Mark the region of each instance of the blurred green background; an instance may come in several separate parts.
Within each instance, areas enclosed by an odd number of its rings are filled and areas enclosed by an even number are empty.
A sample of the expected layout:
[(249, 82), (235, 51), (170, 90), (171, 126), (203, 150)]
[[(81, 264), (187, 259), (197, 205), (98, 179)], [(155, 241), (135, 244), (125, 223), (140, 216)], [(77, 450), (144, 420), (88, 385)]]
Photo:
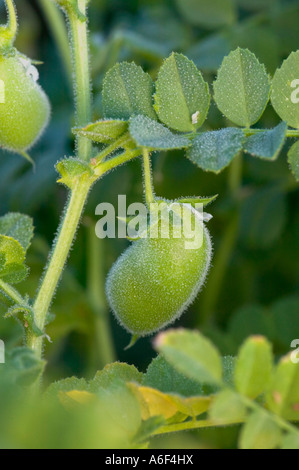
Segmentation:
[[(209, 210), (214, 217), (208, 224), (215, 245), (213, 265), (205, 287), (189, 310), (175, 325), (199, 329), (212, 339), (224, 355), (234, 355), (244, 338), (253, 333), (264, 334), (273, 342), (276, 356), (288, 353), (292, 339), (299, 337), (299, 189), (288, 168), (286, 157), (288, 142), (277, 161), (269, 163), (244, 154), (240, 160), (242, 168), (230, 167), (219, 175), (204, 172), (185, 158), (182, 151), (153, 154), (153, 173), (157, 195), (172, 199), (180, 196), (220, 194)], [(116, 61), (133, 60), (155, 77), (163, 59), (172, 51), (182, 52), (195, 62), (211, 86), (224, 56), (237, 47), (249, 48), (267, 68), (271, 76), (289, 54), (299, 48), (299, 0), (210, 0), (199, 10), (197, 0), (91, 0), (90, 5), (91, 59), (95, 105), (94, 118), (101, 118), (101, 85), (104, 74)], [(144, 372), (154, 355), (151, 338), (140, 339), (132, 349), (124, 351), (130, 337), (115, 321), (106, 304), (104, 290), (105, 277), (113, 262), (129, 243), (123, 240), (97, 240), (94, 234), (95, 208), (101, 202), (112, 202), (117, 209), (117, 194), (126, 194), (128, 204), (143, 200), (140, 161), (135, 161), (111, 173), (94, 187), (68, 264), (51, 310), (56, 317), (47, 329), (53, 343), (46, 343), (45, 355), (48, 362), (45, 377), (45, 385), (66, 376), (90, 377), (108, 361), (115, 359), (133, 364)], [(65, 188), (56, 184), (55, 163), (66, 155), (72, 155), (73, 139), (70, 130), (73, 124), (73, 101), (65, 61), (61, 59), (49, 27), (42, 0), (15, 0), (19, 15), (20, 29), (16, 45), (19, 50), (34, 59), (44, 61), (40, 68), (40, 81), (52, 102), (52, 121), (46, 133), (31, 153), (37, 165), (36, 173), (21, 157), (5, 152), (0, 152), (0, 216), (9, 211), (26, 213), (35, 219), (35, 239), (29, 253), (30, 277), (19, 286), (22, 293), (35, 294), (67, 196)], [(171, 448), (234, 447), (237, 429), (202, 431), (157, 440), (151, 445)], [(4, 320), (0, 315), (0, 336), (8, 347), (21, 344), (22, 328), (12, 319)], [(229, 125), (213, 103), (204, 130), (217, 129)], [(267, 128), (279, 124), (279, 118), (269, 106), (258, 126)], [(111, 341), (103, 345), (103, 327), (111, 331)], [(5, 11), (1, 1), (1, 23), (5, 22)], [(6, 306), (3, 298), (1, 309), (4, 314)]]

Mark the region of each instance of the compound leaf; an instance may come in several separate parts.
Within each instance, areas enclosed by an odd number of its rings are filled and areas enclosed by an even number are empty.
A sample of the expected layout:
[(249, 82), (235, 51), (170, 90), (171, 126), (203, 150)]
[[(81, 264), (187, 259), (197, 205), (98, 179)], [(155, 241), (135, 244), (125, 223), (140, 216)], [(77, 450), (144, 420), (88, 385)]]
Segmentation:
[(253, 399), (257, 397), (265, 391), (269, 383), (271, 376), (273, 360), (271, 346), (267, 339), (261, 336), (254, 336), (248, 338), (242, 346), (238, 355), (235, 370), (235, 385), (238, 392), (248, 397)]
[(239, 444), (240, 449), (267, 450), (276, 449), (280, 445), (282, 438), (282, 433), (277, 424), (273, 421), (269, 415), (262, 410), (254, 412), (243, 427), (240, 435)]
[(285, 142), (286, 138), (287, 125), (284, 121), (277, 126), (273, 129), (264, 131), (257, 134), (251, 136), (246, 139), (244, 146), (244, 150), (248, 153), (254, 156), (267, 160), (276, 160)]
[(130, 132), (137, 145), (148, 148), (152, 150), (167, 150), (185, 148), (191, 144), (189, 139), (181, 135), (174, 134), (167, 128), (160, 123), (140, 114), (139, 116), (133, 117), (130, 121)]
[(296, 350), (294, 352), (281, 359), (274, 372), (270, 387), (269, 393), (267, 395), (267, 404), (270, 410), (288, 420), (299, 420), (299, 363), (297, 362), (297, 358), (293, 359), (293, 354), (296, 355)]
[(232, 122), (240, 126), (244, 126), (248, 128), (259, 120), (265, 109), (269, 99), (270, 89), (270, 82), (264, 66), (258, 60), (254, 54), (247, 49), (242, 49), (238, 48), (223, 59), (223, 62), (218, 72), (218, 76), (214, 84), (215, 101), (220, 111)]
[(171, 330), (167, 332), (159, 334), (155, 342), (155, 346), (164, 357), (171, 364), (180, 372), (192, 379), (200, 383), (211, 384), (211, 385), (220, 384), (222, 380), (222, 360), (217, 350), (211, 342), (200, 333), (195, 331), (181, 330)]
[(210, 95), (208, 85), (205, 81), (193, 62), (183, 55), (174, 52), (169, 58), (165, 60), (159, 72), (156, 84), (155, 103), (154, 107), (161, 121), (169, 127), (180, 132), (192, 132), (198, 129), (202, 125), (206, 118), (209, 109), (210, 101)]
[(154, 90), (153, 82), (150, 76), (142, 70), (142, 68), (134, 63), (121, 62), (117, 64), (108, 71), (105, 77), (103, 87), (103, 105), (105, 118), (114, 119), (129, 120), (132, 116), (141, 114), (147, 116), (152, 119), (156, 119), (156, 115), (153, 108), (152, 97)]
[(97, 143), (108, 143), (118, 138), (127, 131), (128, 125), (127, 121), (117, 120), (108, 120), (98, 121), (94, 123), (90, 124), (83, 128), (74, 128), (73, 131), (75, 134), (80, 136), (85, 137)]
[(271, 101), (276, 112), (280, 117), (284, 121), (290, 126), (295, 128), (299, 128), (299, 51), (292, 53), (283, 63), (280, 69), (277, 70), (274, 76), (272, 84)]
[(26, 277), (28, 270), (24, 264), (25, 258), (25, 252), (23, 248), (19, 242), (11, 237), (0, 235), (0, 278), (4, 281), (8, 283), (17, 283), (22, 281)]
[(5, 235), (14, 239), (19, 242), (25, 252), (27, 251), (30, 245), (33, 235), (34, 228), (32, 219), (29, 216), (18, 213), (9, 213), (4, 216), (0, 218), (0, 234)]
[(230, 164), (234, 157), (242, 150), (242, 146), (245, 139), (243, 131), (235, 128), (227, 128), (216, 131), (212, 131), (200, 134), (195, 137), (192, 142), (192, 146), (187, 150), (187, 157), (194, 163), (204, 170), (218, 173)]

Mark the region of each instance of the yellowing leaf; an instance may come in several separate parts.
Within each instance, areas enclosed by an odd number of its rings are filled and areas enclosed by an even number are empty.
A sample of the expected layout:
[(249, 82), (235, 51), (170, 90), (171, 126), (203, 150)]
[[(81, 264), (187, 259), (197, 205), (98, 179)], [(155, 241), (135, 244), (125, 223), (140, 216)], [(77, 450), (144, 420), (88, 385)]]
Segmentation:
[(161, 392), (155, 389), (149, 387), (139, 386), (133, 386), (134, 392), (137, 392), (137, 396), (142, 406), (142, 419), (148, 419), (149, 417), (161, 415), (166, 419), (172, 418), (179, 410), (176, 403), (170, 395)]
[(149, 387), (143, 386), (139, 386), (135, 384), (130, 384), (130, 385), (140, 402), (142, 409), (142, 418), (147, 419), (154, 416), (163, 416), (166, 420), (176, 417), (176, 420), (182, 421), (188, 417), (195, 417), (205, 412), (209, 408), (212, 398), (211, 396), (206, 396), (190, 397), (186, 398), (179, 395), (160, 392), (159, 390)]
[(67, 392), (64, 394), (76, 402), (80, 404), (88, 404), (92, 403), (97, 400), (97, 396), (95, 394), (85, 391), (74, 390)]

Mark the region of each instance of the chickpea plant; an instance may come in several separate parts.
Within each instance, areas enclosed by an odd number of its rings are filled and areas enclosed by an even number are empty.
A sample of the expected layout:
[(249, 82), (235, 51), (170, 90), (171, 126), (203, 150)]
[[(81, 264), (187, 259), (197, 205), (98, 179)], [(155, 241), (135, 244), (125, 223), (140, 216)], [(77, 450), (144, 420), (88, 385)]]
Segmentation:
[[(71, 378), (52, 384), (44, 394), (39, 389), (44, 368), (43, 343), (47, 338), (47, 323), (51, 321), (50, 308), (92, 186), (113, 169), (134, 159), (142, 159), (145, 196), (149, 214), (153, 203), (165, 203), (167, 207), (183, 209), (182, 224), (186, 215), (191, 215), (197, 238), (203, 232), (203, 241), (196, 250), (185, 249), (186, 238), (175, 238), (171, 232), (169, 238), (140, 238), (135, 240), (116, 262), (108, 275), (106, 287), (108, 301), (119, 322), (133, 335), (133, 342), (140, 336), (152, 334), (176, 320), (190, 304), (204, 284), (212, 256), (212, 243), (206, 224), (195, 209), (196, 203), (207, 205), (217, 197), (187, 196), (172, 202), (156, 196), (153, 187), (150, 157), (153, 151), (184, 149), (188, 159), (203, 170), (218, 173), (231, 164), (237, 165), (241, 150), (255, 157), (271, 161), (277, 158), (287, 138), (299, 138), (299, 107), (291, 98), (294, 89), (291, 84), (299, 77), (299, 51), (292, 53), (271, 80), (264, 67), (249, 50), (237, 49), (225, 57), (213, 86), (213, 97), (218, 108), (232, 124), (227, 128), (206, 132), (201, 129), (207, 117), (211, 99), (209, 87), (192, 61), (180, 53), (172, 53), (163, 63), (155, 81), (136, 64), (124, 62), (115, 64), (104, 77), (102, 96), (104, 119), (94, 122), (90, 80), (89, 41), (87, 25), (88, 0), (56, 0), (67, 17), (73, 68), (76, 124), (73, 130), (76, 141), (75, 156), (62, 159), (57, 165), (58, 183), (67, 187), (69, 198), (50, 257), (34, 299), (21, 296), (15, 286), (27, 276), (26, 256), (33, 234), (32, 220), (26, 215), (10, 213), (0, 218), (0, 291), (11, 301), (6, 317), (15, 316), (24, 326), (25, 345), (11, 350), (5, 369), (8, 382), (26, 392), (29, 402), (35, 393), (35, 405), (43, 416), (49, 417), (53, 406), (72, 416), (71, 424), (85, 416), (85, 426), (92, 424), (96, 436), (88, 445), (97, 447), (114, 446), (146, 449), (152, 436), (184, 430), (219, 426), (240, 425), (239, 448), (299, 448), (299, 367), (288, 355), (275, 364), (270, 342), (263, 336), (252, 336), (245, 341), (237, 357), (221, 357), (216, 347), (198, 331), (174, 329), (159, 333), (153, 344), (158, 354), (144, 374), (129, 364), (110, 363), (91, 380)], [(0, 104), (0, 146), (24, 155), (40, 136), (49, 119), (50, 107), (48, 99), (37, 82), (38, 75), (31, 61), (13, 47), (18, 25), (13, 0), (6, 0), (9, 22), (0, 29), (0, 77), (5, 86), (5, 102)], [(270, 100), (282, 122), (273, 129), (254, 129)], [(299, 181), (299, 139), (288, 152), (289, 164), (295, 178)], [(57, 5), (48, 1), (47, 7), (56, 9)], [(45, 401), (51, 405), (45, 412)]]

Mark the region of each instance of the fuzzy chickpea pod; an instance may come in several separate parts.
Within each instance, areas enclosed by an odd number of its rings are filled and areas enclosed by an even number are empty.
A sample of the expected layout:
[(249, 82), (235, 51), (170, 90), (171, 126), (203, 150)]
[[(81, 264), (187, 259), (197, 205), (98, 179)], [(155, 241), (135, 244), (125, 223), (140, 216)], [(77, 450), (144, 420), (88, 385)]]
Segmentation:
[[(178, 239), (173, 226), (169, 226), (169, 237), (163, 235), (163, 228), (158, 229), (158, 237), (151, 237), (149, 232), (147, 238), (141, 238), (126, 250), (115, 263), (110, 272), (107, 281), (106, 290), (110, 305), (118, 321), (132, 334), (138, 336), (148, 335), (175, 321), (193, 301), (205, 281), (210, 263), (212, 248), (210, 236), (208, 231), (196, 210), (186, 204), (175, 204), (175, 210), (181, 210), (181, 225)], [(191, 225), (187, 224), (190, 219)]]
[(42, 133), (48, 123), (50, 115), (50, 106), (48, 98), (37, 82), (38, 78), (38, 72), (29, 59), (20, 54), (13, 46), (14, 39), (17, 31), (17, 25), (12, 4), (8, 1), (8, 10), (10, 14), (8, 25), (1, 28), (0, 49), (0, 76), (2, 88), (2, 99), (0, 105), (0, 146), (4, 149), (18, 153), (23, 154), (35, 143)]

